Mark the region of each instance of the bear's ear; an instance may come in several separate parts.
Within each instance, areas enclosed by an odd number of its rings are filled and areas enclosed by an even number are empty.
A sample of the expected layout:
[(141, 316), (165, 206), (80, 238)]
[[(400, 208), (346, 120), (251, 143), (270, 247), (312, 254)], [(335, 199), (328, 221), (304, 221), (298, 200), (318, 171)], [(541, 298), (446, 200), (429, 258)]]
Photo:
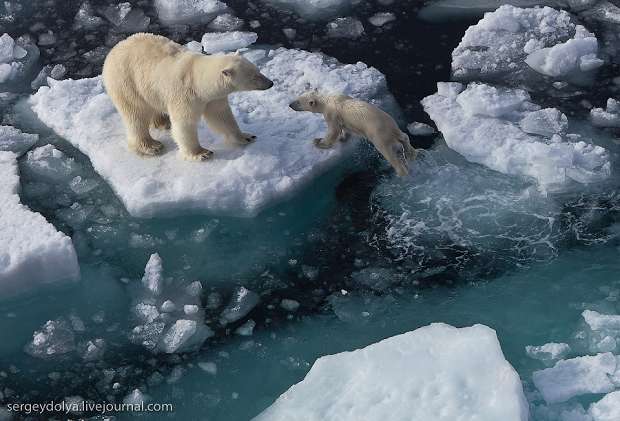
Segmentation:
[(234, 72), (233, 68), (227, 68), (221, 71), (224, 76), (231, 77), (234, 73)]

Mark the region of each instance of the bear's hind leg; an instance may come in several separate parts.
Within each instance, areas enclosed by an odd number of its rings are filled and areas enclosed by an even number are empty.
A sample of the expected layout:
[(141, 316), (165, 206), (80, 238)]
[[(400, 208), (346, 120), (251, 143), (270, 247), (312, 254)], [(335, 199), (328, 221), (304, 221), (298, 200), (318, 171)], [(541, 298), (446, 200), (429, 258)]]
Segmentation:
[(150, 134), (149, 129), (154, 113), (146, 104), (139, 104), (129, 101), (124, 95), (114, 95), (113, 100), (117, 109), (121, 115), (126, 127), (128, 144), (130, 150), (142, 155), (154, 156), (162, 153), (164, 148), (162, 143), (153, 139)]
[(398, 176), (405, 176), (409, 174), (409, 168), (405, 148), (401, 142), (390, 142), (386, 144), (377, 144), (373, 142), (379, 151), (395, 170)]
[(402, 132), (400, 132), (399, 136), (399, 140), (402, 145), (403, 146), (405, 155), (408, 160), (414, 160), (417, 156), (417, 152), (415, 148), (411, 145), (409, 137), (406, 133)]
[(152, 126), (157, 129), (162, 130), (170, 130), (171, 128), (171, 123), (169, 118), (168, 115), (161, 113), (156, 113), (152, 121)]

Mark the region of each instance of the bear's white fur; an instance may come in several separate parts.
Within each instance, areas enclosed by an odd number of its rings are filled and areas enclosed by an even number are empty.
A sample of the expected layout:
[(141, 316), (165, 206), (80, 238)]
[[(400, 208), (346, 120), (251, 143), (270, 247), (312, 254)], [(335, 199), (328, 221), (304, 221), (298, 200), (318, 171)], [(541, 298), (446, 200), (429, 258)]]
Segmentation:
[(172, 136), (178, 146), (183, 159), (204, 160), (212, 157), (212, 152), (200, 146), (196, 128), (202, 116), (213, 131), (222, 135), (228, 142), (244, 145), (254, 140), (255, 136), (241, 132), (230, 108), (227, 96), (234, 92), (267, 89), (274, 85), (250, 61), (238, 55), (224, 55), (210, 56), (192, 52), (186, 48), (162, 36), (140, 33), (131, 36), (117, 44), (106, 57), (103, 70), (104, 86), (122, 117), (127, 130), (129, 148), (142, 155), (157, 155), (163, 151), (163, 144), (150, 137), (149, 126), (171, 128)]
[(315, 145), (320, 148), (332, 148), (338, 140), (345, 140), (348, 133), (368, 139), (393, 167), (399, 176), (407, 175), (409, 171), (408, 160), (415, 158), (417, 154), (415, 149), (411, 146), (408, 135), (401, 131), (392, 117), (388, 114), (372, 104), (344, 95), (322, 95), (316, 92), (309, 92), (304, 94), (291, 103), (290, 107), (297, 111), (307, 111), (323, 114), (328, 126), (328, 131), (325, 138), (314, 139)]

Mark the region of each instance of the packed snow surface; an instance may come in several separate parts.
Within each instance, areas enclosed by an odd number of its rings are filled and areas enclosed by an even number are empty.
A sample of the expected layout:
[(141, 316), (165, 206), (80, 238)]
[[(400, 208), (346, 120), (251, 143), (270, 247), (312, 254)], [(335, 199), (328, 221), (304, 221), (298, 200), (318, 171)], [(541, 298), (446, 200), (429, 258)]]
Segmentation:
[[(41, 285), (61, 281), (75, 280), (80, 276), (76, 253), (70, 238), (55, 229), (41, 214), (33, 212), (21, 203), (18, 194), (20, 188), (16, 153), (7, 151), (0, 151), (0, 177), (3, 181), (0, 185), (0, 235), (2, 242), (0, 249), (0, 297), (10, 296), (34, 289)], [(33, 140), (32, 135), (21, 134), (4, 128), (14, 141), (16, 152), (24, 152), (24, 145), (32, 145), (37, 138)], [(5, 136), (0, 143), (4, 149), (8, 149)]]
[(41, 88), (30, 100), (33, 109), (42, 121), (90, 157), (96, 171), (108, 181), (132, 215), (144, 217), (188, 211), (240, 215), (252, 215), (273, 202), (282, 199), (323, 172), (329, 167), (351, 155), (355, 141), (329, 150), (320, 150), (313, 145), (312, 139), (325, 135), (326, 127), (321, 115), (292, 111), (288, 105), (293, 98), (314, 87), (345, 94), (372, 102), (390, 112), (397, 112), (397, 107), (387, 88), (384, 76), (377, 70), (362, 63), (342, 65), (333, 59), (318, 53), (280, 48), (276, 50), (249, 50), (244, 54), (258, 65), (263, 73), (275, 82), (275, 86), (268, 91), (239, 93), (230, 96), (231, 107), (242, 129), (258, 136), (257, 141), (245, 148), (229, 147), (202, 125), (199, 134), (202, 144), (215, 152), (214, 158), (206, 162), (190, 162), (180, 159), (176, 146), (167, 133), (152, 133), (165, 143), (166, 151), (162, 157), (144, 158), (128, 151), (122, 120), (103, 89), (101, 78), (56, 81), (50, 80), (51, 86)]
[(466, 86), (459, 83), (438, 83), (438, 93), (425, 98), (422, 102), (426, 111), (435, 122), (442, 133), (448, 146), (472, 162), (484, 165), (491, 169), (507, 174), (533, 177), (544, 189), (559, 190), (572, 181), (585, 184), (602, 181), (610, 175), (610, 156), (605, 149), (582, 140), (577, 135), (569, 136), (564, 134), (567, 118), (555, 109), (543, 109), (532, 102), (528, 92), (518, 89), (500, 88), (480, 83), (473, 83)]
[(547, 76), (574, 81), (578, 81), (591, 71), (601, 66), (603, 62), (598, 56), (598, 39), (584, 27), (574, 23), (569, 13), (548, 7), (538, 8), (521, 8), (505, 5), (491, 13), (487, 13), (476, 25), (470, 27), (453, 53), (452, 70), (455, 77), (467, 80), (481, 78), (485, 80), (497, 78), (510, 74), (512, 80), (530, 79), (534, 76), (532, 70)]
[(459, 329), (445, 324), (433, 324), (414, 331), (386, 339), (362, 349), (319, 358), (303, 381), (293, 386), (276, 400), (274, 404), (253, 420), (260, 421), (302, 420), (307, 421), (339, 421), (428, 420), (527, 421), (528, 409), (519, 376), (505, 359), (494, 331), (486, 326), (480, 325)]

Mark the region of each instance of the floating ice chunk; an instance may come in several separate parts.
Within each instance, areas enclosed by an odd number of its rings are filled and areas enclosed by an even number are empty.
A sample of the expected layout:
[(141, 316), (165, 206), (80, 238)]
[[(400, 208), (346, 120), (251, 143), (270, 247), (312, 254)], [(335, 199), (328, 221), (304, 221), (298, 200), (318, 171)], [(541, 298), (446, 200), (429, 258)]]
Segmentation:
[(521, 7), (529, 7), (543, 5), (554, 5), (553, 0), (436, 0), (429, 3), (421, 9), (418, 15), (421, 19), (432, 22), (440, 22), (461, 19), (470, 19), (478, 16), (482, 16), (485, 12), (491, 12), (503, 5), (508, 4)]
[(407, 125), (407, 129), (409, 133), (415, 136), (428, 136), (436, 133), (435, 129), (431, 126), (427, 124), (418, 122), (414, 122)]
[(34, 332), (32, 341), (25, 346), (25, 351), (33, 357), (44, 358), (51, 358), (71, 352), (75, 350), (75, 337), (69, 323), (65, 320), (61, 319), (47, 321), (40, 330)]
[(155, 4), (160, 20), (167, 24), (189, 23), (196, 22), (203, 22), (208, 21), (227, 10), (227, 5), (221, 1), (215, 0), (155, 0)]
[(140, 389), (134, 389), (133, 391), (129, 393), (126, 397), (123, 398), (123, 403), (126, 405), (131, 405), (137, 407), (139, 407), (145, 403), (148, 399), (148, 397), (141, 392)]
[(240, 326), (235, 330), (235, 333), (241, 336), (251, 336), (256, 325), (256, 324), (257, 323), (250, 319)]
[(526, 57), (525, 62), (533, 69), (542, 74), (558, 78), (577, 72), (587, 72), (602, 66), (604, 61), (597, 58), (598, 50), (598, 42), (594, 34), (590, 33), (583, 26), (579, 25), (576, 28), (576, 37), (563, 43), (558, 43), (552, 47), (542, 48), (532, 52)]
[(395, 20), (396, 20), (396, 18), (394, 14), (389, 12), (379, 12), (368, 18), (368, 21), (373, 25), (379, 27), (384, 25)]
[(161, 311), (167, 313), (173, 312), (176, 310), (176, 306), (175, 303), (170, 300), (166, 300), (161, 306)]
[(154, 322), (159, 316), (159, 312), (155, 306), (151, 304), (143, 303), (138, 303), (134, 308), (134, 312), (139, 319), (146, 324)]
[(547, 403), (557, 403), (566, 401), (572, 397), (594, 393), (607, 393), (615, 389), (611, 377), (616, 370), (617, 363), (613, 353), (602, 353), (595, 356), (585, 356), (557, 362), (553, 367), (534, 372), (533, 379), (535, 385)]
[(100, 360), (103, 356), (105, 352), (105, 341), (100, 338), (96, 338), (98, 339), (89, 340), (84, 343), (78, 344), (78, 349), (83, 360), (88, 361), (93, 361)]
[(210, 33), (205, 33), (202, 38), (202, 45), (205, 52), (209, 54), (233, 51), (247, 47), (257, 41), (258, 36), (255, 32), (250, 32), (232, 31), (234, 32)]
[(607, 331), (609, 330), (620, 331), (620, 315), (607, 315), (599, 313), (595, 311), (590, 310), (586, 310), (582, 312), (582, 316), (586, 322), (593, 331)]
[[(525, 127), (529, 130), (535, 128), (537, 132), (555, 130), (553, 123), (541, 130), (540, 107), (531, 102), (529, 95), (523, 90), (507, 89), (474, 83), (458, 94), (452, 83), (447, 87), (440, 83), (438, 87), (440, 93), (425, 98), (422, 102), (426, 111), (435, 122), (442, 133), (448, 146), (462, 155), (469, 161), (487, 166), (492, 169), (506, 174), (528, 176), (536, 179), (542, 188), (559, 190), (572, 180), (582, 184), (598, 182), (610, 176), (610, 154), (602, 147), (570, 139), (562, 140), (556, 136), (552, 142), (547, 142), (542, 138), (526, 133), (518, 123), (525, 120)], [(561, 130), (563, 119), (560, 115), (557, 125)]]
[(14, 55), (15, 43), (13, 38), (9, 34), (5, 33), (0, 37), (0, 63), (7, 63), (13, 61)]
[(162, 350), (166, 353), (185, 352), (194, 350), (199, 348), (205, 340), (215, 334), (205, 325), (193, 320), (180, 319), (175, 322), (164, 335), (162, 339)]
[(556, 134), (565, 134), (568, 126), (568, 118), (560, 111), (554, 108), (548, 108), (527, 113), (519, 123), (521, 129), (526, 133), (539, 135), (547, 137), (551, 137)]
[(239, 30), (243, 26), (244, 22), (243, 20), (229, 13), (225, 13), (216, 17), (213, 21), (211, 21), (207, 27), (211, 30), (221, 32), (235, 31)]
[[(252, 50), (252, 57), (266, 76), (277, 82), (269, 91), (234, 94), (230, 98), (231, 106), (243, 130), (258, 135), (258, 141), (242, 149), (230, 147), (201, 125), (200, 139), (213, 139), (206, 146), (215, 151), (214, 159), (201, 163), (183, 161), (176, 153), (177, 147), (167, 134), (160, 137), (169, 152), (154, 159), (146, 159), (128, 151), (123, 124), (103, 88), (101, 78), (53, 81), (51, 87), (42, 87), (30, 100), (38, 117), (89, 157), (96, 171), (109, 182), (132, 215), (143, 217), (200, 211), (219, 214), (252, 215), (271, 204), (287, 197), (330, 167), (352, 155), (355, 142), (328, 150), (318, 150), (310, 140), (324, 135), (325, 125), (322, 117), (308, 113), (296, 113), (288, 107), (291, 99), (313, 87), (339, 92), (371, 102), (394, 114), (400, 111), (389, 93), (384, 76), (378, 71), (362, 63), (342, 65), (323, 54), (281, 48), (273, 51)], [(164, 172), (169, 176), (162, 178)]]
[(204, 371), (212, 375), (216, 375), (217, 373), (217, 367), (216, 363), (212, 362), (199, 362), (197, 365)]
[(242, 286), (235, 289), (229, 303), (221, 314), (220, 319), (221, 324), (224, 325), (235, 322), (246, 316), (260, 301), (259, 296), (255, 293)]
[(364, 28), (362, 23), (358, 19), (351, 17), (340, 17), (332, 21), (327, 24), (327, 36), (331, 38), (347, 38), (354, 39), (360, 37), (364, 32)]
[(160, 294), (162, 290), (163, 276), (163, 267), (162, 260), (159, 255), (156, 253), (151, 255), (147, 264), (145, 268), (145, 272), (142, 279), (142, 283), (152, 294), (156, 296)]
[(11, 82), (20, 82), (25, 76), (29, 74), (32, 68), (39, 56), (39, 49), (28, 36), (24, 36), (15, 40), (9, 35), (5, 33), (0, 38), (0, 84)]
[(545, 362), (545, 363), (554, 362), (565, 357), (571, 350), (570, 346), (565, 343), (549, 343), (539, 346), (526, 346), (526, 352), (529, 357)]
[[(0, 152), (0, 189), (0, 234), (3, 246), (0, 252), (0, 297), (28, 291), (44, 285), (60, 281), (75, 280), (79, 279), (79, 269), (76, 253), (70, 238), (58, 231), (39, 214), (32, 211), (21, 203), (18, 195), (19, 183), (16, 155), (12, 152)], [(18, 145), (17, 149), (23, 153), (23, 145)], [(32, 137), (24, 141), (30, 143)]]
[(615, 421), (620, 420), (620, 391), (615, 391), (606, 395), (600, 400), (592, 404), (587, 413), (592, 417), (592, 421)]
[(475, 419), (481, 421), (528, 421), (528, 408), (518, 374), (505, 359), (494, 331), (482, 325), (459, 329), (443, 324), (433, 324), (414, 331), (386, 339), (362, 349), (319, 358), (303, 381), (293, 386), (276, 400), (274, 404), (257, 417), (255, 421), (282, 421), (295, 419), (309, 421), (378, 421), (388, 419), (450, 421), (458, 419)]
[(195, 281), (186, 286), (185, 290), (186, 290), (187, 294), (193, 297), (199, 297), (202, 292), (203, 286), (202, 288), (202, 283), (199, 281)]
[(591, 118), (592, 122), (595, 126), (602, 127), (620, 127), (620, 102), (610, 97), (607, 102), (607, 109), (597, 108), (593, 108), (591, 111)]
[(289, 312), (293, 312), (297, 311), (300, 306), (299, 302), (295, 300), (284, 298), (280, 303), (280, 307)]
[(357, 0), (264, 0), (264, 1), (273, 5), (278, 8), (286, 10), (292, 10), (302, 17), (313, 20), (317, 20), (340, 14), (348, 9), (350, 9), (353, 4), (357, 3)]
[(582, 16), (586, 18), (614, 24), (620, 24), (620, 7), (606, 0), (601, 0), (597, 2), (593, 0), (590, 0), (590, 3), (597, 3), (592, 5), (581, 13)]
[(198, 305), (184, 305), (184, 307), (183, 309), (185, 314), (188, 315), (193, 315), (198, 313), (200, 309)]
[(0, 126), (0, 151), (14, 152), (18, 157), (24, 154), (28, 150), (38, 141), (38, 134), (30, 134), (24, 133), (18, 129), (11, 126)]
[(104, 20), (100, 17), (96, 16), (94, 8), (89, 1), (84, 1), (81, 5), (76, 14), (74, 20), (74, 29), (85, 29), (90, 30), (95, 28), (103, 24)]
[(146, 16), (140, 8), (133, 9), (131, 3), (127, 2), (124, 2), (116, 5), (110, 5), (104, 9), (103, 14), (116, 28), (117, 31), (124, 32), (138, 32), (146, 30), (150, 22), (150, 18)]
[(47, 85), (47, 81), (48, 77), (58, 80), (64, 76), (66, 72), (66, 68), (63, 64), (58, 64), (53, 66), (49, 65), (44, 66), (34, 80), (30, 84), (32, 89), (36, 90), (42, 86)]
[(601, 65), (601, 61), (597, 59), (598, 45), (596, 37), (582, 26), (573, 24), (569, 13), (547, 7), (525, 9), (504, 5), (493, 12), (485, 14), (484, 18), (467, 30), (461, 42), (453, 52), (452, 70), (455, 77), (466, 80), (478, 79), (487, 80), (497, 79), (509, 73), (512, 81), (523, 81), (531, 79), (535, 74), (529, 71), (530, 67), (543, 74), (558, 78), (569, 77), (582, 77), (581, 72), (587, 72)]
[(24, 164), (24, 170), (50, 181), (55, 182), (61, 182), (70, 179), (77, 170), (78, 166), (75, 162), (73, 158), (70, 158), (50, 144), (48, 144), (28, 152)]

